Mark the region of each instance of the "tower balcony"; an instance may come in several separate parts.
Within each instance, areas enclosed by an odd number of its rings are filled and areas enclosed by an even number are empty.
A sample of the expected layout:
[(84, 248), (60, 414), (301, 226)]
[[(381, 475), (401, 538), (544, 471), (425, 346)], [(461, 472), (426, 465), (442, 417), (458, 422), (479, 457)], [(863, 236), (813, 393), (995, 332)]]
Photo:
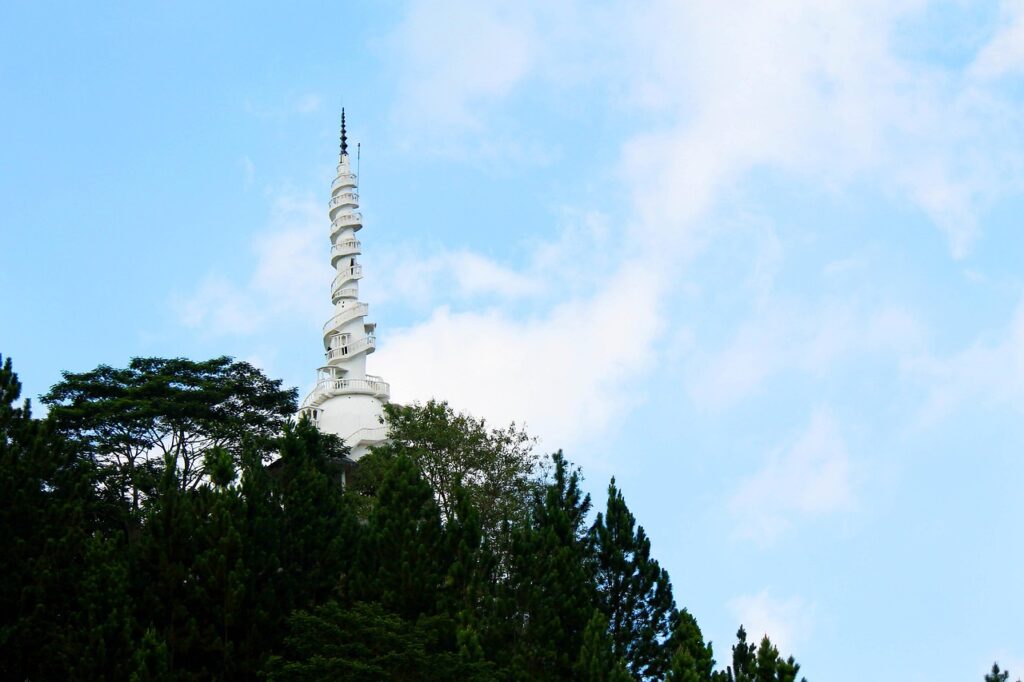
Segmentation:
[(329, 210), (332, 210), (338, 207), (345, 206), (349, 206), (354, 207), (358, 206), (359, 196), (357, 192), (343, 192), (332, 197), (329, 203)]
[(361, 212), (349, 211), (338, 214), (333, 220), (331, 226), (331, 237), (332, 239), (343, 229), (350, 227), (357, 231), (362, 228), (362, 216)]
[(359, 254), (361, 245), (359, 240), (350, 238), (341, 241), (334, 244), (331, 249), (331, 266), (335, 266), (338, 260), (345, 257)]
[(340, 172), (333, 182), (331, 188), (332, 194), (337, 188), (355, 187), (357, 183), (356, 180), (356, 174), (348, 172)]
[(354, 303), (356, 304), (347, 306), (328, 320), (323, 327), (323, 332), (326, 339), (337, 329), (346, 323), (351, 320), (368, 314), (368, 304), (364, 303)]
[(325, 379), (318, 381), (314, 388), (302, 402), (302, 409), (317, 407), (332, 397), (340, 395), (368, 395), (387, 401), (390, 396), (390, 389), (389, 384), (378, 377), (368, 376), (364, 379)]
[(331, 286), (332, 298), (336, 298), (335, 292), (344, 287), (342, 286), (351, 281), (355, 281), (362, 278), (362, 265), (356, 265), (346, 266), (342, 268), (332, 282)]
[(364, 352), (368, 354), (372, 353), (375, 349), (375, 337), (372, 333), (367, 335), (340, 347), (327, 349), (325, 356), (328, 363), (337, 362)]
[(348, 298), (358, 298), (358, 289), (355, 287), (345, 287), (336, 290), (333, 292), (332, 303), (337, 303), (339, 299)]

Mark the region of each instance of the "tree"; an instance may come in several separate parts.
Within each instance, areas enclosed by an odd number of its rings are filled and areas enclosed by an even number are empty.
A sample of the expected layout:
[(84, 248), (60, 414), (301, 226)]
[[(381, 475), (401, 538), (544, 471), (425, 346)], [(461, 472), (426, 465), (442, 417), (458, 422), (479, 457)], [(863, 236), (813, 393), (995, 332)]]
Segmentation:
[(675, 606), (668, 574), (651, 556), (651, 544), (642, 527), (638, 527), (613, 479), (609, 485), (606, 513), (599, 513), (590, 531), (590, 540), (594, 548), (598, 604), (608, 621), (615, 654), (625, 660), (632, 674), (641, 679), (662, 679), (666, 672), (673, 653), (661, 645), (670, 635)]
[(178, 481), (183, 488), (194, 488), (204, 476), (203, 455), (212, 448), (225, 448), (237, 458), (246, 439), (265, 439), (275, 436), (296, 410), (297, 389), (281, 389), (281, 380), (271, 380), (250, 364), (222, 357), (200, 362), (185, 359), (133, 358), (125, 369), (102, 365), (86, 373), (63, 372), (63, 379), (43, 397), (61, 431), (110, 469), (111, 482), (127, 492), (133, 512), (138, 512), (142, 497), (157, 483), (159, 468), (168, 457), (181, 471)]
[[(279, 585), (281, 605), (285, 615), (292, 610), (309, 608), (334, 596), (353, 568), (354, 552), (359, 540), (358, 522), (344, 499), (341, 484), (342, 461), (348, 451), (337, 438), (323, 434), (305, 418), (295, 425), (287, 425), (276, 446), (281, 458), (272, 465), (275, 477), (273, 502), (280, 514), (274, 522), (281, 537), (277, 547), (281, 573), (289, 577)], [(253, 483), (257, 482), (254, 474), (250, 474)]]
[(507, 665), (515, 670), (524, 679), (573, 679), (573, 670), (582, 644), (583, 632), (593, 613), (594, 604), (592, 576), (589, 571), (585, 519), (591, 505), (589, 496), (581, 492), (579, 472), (571, 467), (559, 451), (552, 458), (554, 469), (552, 476), (543, 489), (536, 492), (525, 524), (513, 530), (510, 574), (502, 596), (497, 601), (490, 636), (499, 641), (492, 643), (491, 650), (498, 650), (503, 642), (514, 642)]
[(122, 661), (130, 657), (129, 639), (133, 625), (126, 592), (126, 568), (117, 541), (103, 538), (101, 503), (95, 493), (95, 470), (52, 428), (52, 421), (32, 419), (29, 400), (16, 407), (22, 388), (9, 359), (0, 358), (0, 545), (0, 572), (5, 577), (0, 583), (0, 677), (7, 679), (109, 678), (123, 675)]
[(612, 641), (608, 633), (608, 622), (600, 610), (596, 608), (584, 631), (579, 656), (574, 669), (578, 682), (629, 682), (633, 679), (626, 668), (624, 661), (615, 655)]
[(737, 642), (732, 648), (732, 665), (725, 670), (715, 675), (716, 682), (754, 682), (756, 678), (756, 652), (754, 647), (747, 643), (747, 633), (742, 624), (737, 632)]
[[(796, 682), (800, 667), (792, 656), (784, 660), (766, 634), (757, 648), (747, 642), (745, 629), (741, 626), (737, 633), (737, 644), (733, 646), (732, 665), (725, 670), (714, 674), (712, 678), (715, 682)], [(803, 677), (800, 682), (807, 682)]]
[(355, 576), (351, 584), (351, 594), (358, 600), (379, 602), (384, 608), (405, 618), (414, 620), (422, 614), (434, 614), (446, 567), (443, 555), (443, 536), (439, 510), (430, 486), (421, 476), (415, 462), (401, 454), (393, 462), (381, 485), (377, 504), (374, 508), (360, 542)]
[(715, 661), (710, 643), (705, 645), (701, 631), (695, 619), (685, 608), (676, 613), (672, 636), (666, 644), (672, 655), (666, 677), (666, 682), (711, 682)]
[(467, 491), (463, 487), (456, 491), (455, 516), (444, 529), (445, 556), (450, 559), (440, 592), (439, 609), (454, 625), (456, 646), (461, 658), (467, 662), (482, 661), (485, 656), (481, 640), (481, 629), (494, 592), (492, 579), (495, 560), (483, 537), (478, 512), (473, 506)]
[(494, 679), (485, 663), (465, 663), (454, 653), (438, 648), (432, 629), (419, 623), (412, 623), (374, 603), (358, 603), (347, 609), (335, 602), (328, 602), (309, 611), (297, 611), (289, 618), (285, 654), (271, 658), (267, 667), (267, 679), (271, 682), (317, 682), (321, 680), (356, 681), (430, 681), (457, 680), (482, 681)]
[[(431, 400), (425, 404), (401, 405), (385, 405), (389, 437), (387, 444), (374, 448), (374, 456), (388, 460), (399, 455), (408, 456), (417, 466), (435, 493), (445, 523), (454, 518), (457, 488), (464, 488), (478, 512), (484, 532), (492, 539), (505, 520), (518, 521), (524, 518), (540, 465), (540, 457), (533, 452), (534, 440), (514, 424), (502, 429), (490, 429), (484, 420), (457, 413), (447, 403)], [(373, 468), (372, 457), (364, 472), (364, 481)], [(361, 468), (367, 458), (360, 461)]]
[[(1010, 673), (1007, 671), (1000, 669), (998, 663), (994, 663), (991, 672), (985, 675), (984, 682), (1005, 682), (1009, 679)], [(1019, 678), (1016, 682), (1022, 682)]]

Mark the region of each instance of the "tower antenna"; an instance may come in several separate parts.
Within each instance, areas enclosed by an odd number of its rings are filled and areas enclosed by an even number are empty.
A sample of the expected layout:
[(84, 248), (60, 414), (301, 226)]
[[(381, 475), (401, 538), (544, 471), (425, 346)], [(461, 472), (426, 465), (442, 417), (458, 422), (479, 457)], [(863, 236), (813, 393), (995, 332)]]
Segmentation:
[(357, 142), (357, 177), (361, 177), (361, 142)]

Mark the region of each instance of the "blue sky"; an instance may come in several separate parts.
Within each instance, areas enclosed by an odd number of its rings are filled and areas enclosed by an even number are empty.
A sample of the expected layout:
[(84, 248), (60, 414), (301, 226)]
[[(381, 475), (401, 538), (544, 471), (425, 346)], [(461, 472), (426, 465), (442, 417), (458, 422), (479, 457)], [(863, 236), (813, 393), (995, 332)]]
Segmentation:
[(352, 140), (362, 143), (363, 295), (378, 326), (378, 351), (369, 361), (400, 401), (438, 397), (498, 423), (514, 420), (582, 465), (598, 502), (614, 474), (674, 581), (678, 602), (693, 611), (724, 662), (737, 624), (771, 635), (799, 657), (810, 680), (978, 680), (994, 658), (1023, 675), (1024, 370), (1024, 3), (903, 0), (733, 2), (413, 2), (372, 3), (68, 3), (8, 3), (0, 30), (1, 135), (0, 352), (12, 356), (30, 396), (46, 391), (64, 369), (79, 371), (140, 355), (237, 356), (305, 391), (321, 358), (319, 328), (330, 312), (326, 203), (336, 161), (338, 109), (347, 106)]

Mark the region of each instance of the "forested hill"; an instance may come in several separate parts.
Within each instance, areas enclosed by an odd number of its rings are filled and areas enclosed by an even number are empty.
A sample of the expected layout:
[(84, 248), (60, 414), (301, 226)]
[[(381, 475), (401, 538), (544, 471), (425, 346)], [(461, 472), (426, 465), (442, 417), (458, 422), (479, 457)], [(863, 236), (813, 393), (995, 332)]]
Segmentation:
[(8, 358), (0, 371), (0, 571), (0, 678), (23, 680), (669, 680), (676, 682), (796, 681), (800, 667), (765, 639), (748, 643), (742, 627), (725, 664), (719, 667), (693, 616), (677, 605), (668, 574), (653, 557), (650, 542), (612, 481), (606, 508), (593, 515), (578, 472), (561, 454), (538, 457), (529, 438), (514, 426), (495, 430), (440, 403), (388, 408), (392, 440), (353, 466), (341, 444), (305, 422), (292, 426), (296, 395), (247, 364), (220, 358), (208, 361), (136, 359), (129, 366), (69, 375), (44, 398), (51, 408), (46, 420), (33, 419)]

